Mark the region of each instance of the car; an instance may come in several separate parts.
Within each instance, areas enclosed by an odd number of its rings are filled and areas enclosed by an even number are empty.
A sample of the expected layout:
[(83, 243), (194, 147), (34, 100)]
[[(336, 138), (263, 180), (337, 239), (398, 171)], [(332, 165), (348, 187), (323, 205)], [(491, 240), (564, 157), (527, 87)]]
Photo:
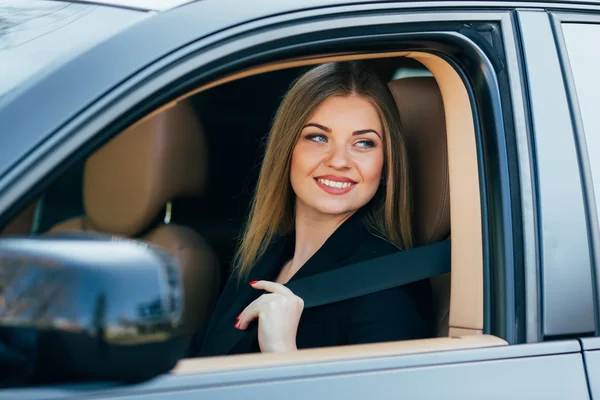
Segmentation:
[[(11, 326), (6, 300), (16, 281), (6, 278), (22, 260), (55, 278), (52, 260), (87, 278), (80, 281), (57, 280), (85, 292), (101, 277), (108, 295), (81, 308), (81, 315), (102, 338), (104, 314), (113, 313), (118, 335), (144, 336), (151, 344), (143, 351), (123, 356), (98, 350), (103, 340), (81, 343), (96, 352), (68, 352), (70, 365), (86, 365), (76, 380), (48, 378), (35, 384), (6, 382), (0, 390), (0, 399), (135, 398), (143, 399), (236, 398), (425, 398), (600, 399), (600, 230), (599, 226), (600, 188), (600, 54), (593, 50), (600, 39), (600, 1), (432, 1), (310, 0), (241, 2), (229, 0), (111, 0), (73, 1), (16, 0), (0, 4), (0, 205), (1, 326)], [(432, 278), (438, 336), (429, 339), (303, 350), (297, 352), (200, 358), (184, 357), (175, 343), (164, 358), (152, 347), (180, 327), (189, 335), (207, 318), (227, 276), (252, 195), (265, 137), (278, 103), (293, 80), (313, 64), (360, 59), (369, 64), (392, 88), (406, 128), (414, 189), (416, 233), (420, 246), (446, 239), (451, 235), (451, 273)], [(63, 332), (80, 328), (69, 315), (50, 321), (50, 328)], [(56, 346), (45, 363), (46, 373), (58, 368), (66, 353)], [(168, 281), (156, 259), (176, 258), (179, 268)], [(167, 316), (152, 296), (165, 296), (166, 281), (172, 301)], [(146, 357), (156, 363), (148, 376), (135, 371), (144, 369)], [(49, 327), (29, 316), (37, 334)], [(138, 311), (125, 299), (140, 295)], [(130, 260), (138, 260), (148, 268), (137, 271)], [(65, 294), (61, 301), (71, 304), (78, 298)]]

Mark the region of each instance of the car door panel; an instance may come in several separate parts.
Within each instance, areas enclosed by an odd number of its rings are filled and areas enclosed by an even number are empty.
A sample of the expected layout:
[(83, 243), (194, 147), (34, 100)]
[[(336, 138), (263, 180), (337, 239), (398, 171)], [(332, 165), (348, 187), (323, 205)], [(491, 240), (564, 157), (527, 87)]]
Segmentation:
[(587, 377), (589, 383), (591, 396), (595, 399), (600, 399), (600, 338), (585, 338), (581, 340), (585, 365), (586, 369)]
[[(235, 372), (231, 374), (227, 386), (216, 388), (209, 386), (195, 388), (188, 386), (195, 379), (197, 385), (199, 376), (187, 376), (188, 385), (178, 384), (178, 388), (189, 387), (179, 395), (181, 399), (204, 398), (219, 399), (239, 397), (248, 398), (263, 398), (267, 395), (293, 399), (303, 399), (308, 397), (363, 398), (392, 399), (405, 398), (530, 399), (589, 399), (579, 342), (569, 341), (531, 345), (501, 346), (481, 349), (444, 352), (347, 361), (320, 365), (285, 367), (276, 372), (267, 370), (251, 372), (247, 371), (236, 379)], [(153, 395), (148, 395), (147, 399), (158, 399)], [(246, 380), (237, 380), (243, 376)]]
[[(190, 390), (178, 395), (178, 399), (193, 399), (201, 397), (213, 399), (229, 399), (233, 398), (264, 399), (266, 395), (290, 399), (305, 399), (309, 397), (332, 397), (350, 399), (376, 398), (381, 399), (412, 398), (418, 399), (437, 398), (498, 399), (589, 399), (588, 392), (580, 354), (570, 354), (547, 357), (481, 362), (366, 372), (361, 373), (279, 381), (272, 381), (221, 388), (211, 388)], [(141, 396), (142, 399), (159, 399), (158, 395)]]
[[(278, 356), (274, 354), (227, 357), (232, 369), (212, 372), (206, 367), (196, 374), (192, 368), (177, 368), (171, 373), (141, 384), (122, 386), (114, 385), (106, 387), (98, 386), (67, 385), (33, 389), (14, 389), (0, 391), (0, 399), (38, 399), (51, 397), (55, 399), (78, 398), (90, 396), (97, 398), (126, 399), (133, 395), (140, 399), (261, 398), (280, 395), (287, 399), (303, 399), (308, 397), (361, 398), (373, 396), (377, 398), (430, 398), (555, 399), (589, 399), (579, 341), (572, 340), (528, 345), (498, 346), (486, 348), (364, 358), (273, 367), (269, 366), (261, 367), (259, 360)], [(235, 369), (236, 361), (255, 356), (256, 367)], [(214, 361), (209, 358), (191, 360), (191, 362), (210, 365)]]

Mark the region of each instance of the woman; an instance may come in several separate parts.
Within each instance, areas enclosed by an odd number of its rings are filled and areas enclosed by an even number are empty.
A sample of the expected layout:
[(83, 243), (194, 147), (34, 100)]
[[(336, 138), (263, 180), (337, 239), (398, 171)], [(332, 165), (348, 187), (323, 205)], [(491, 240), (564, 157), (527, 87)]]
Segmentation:
[[(428, 336), (431, 290), (427, 280), (336, 303), (304, 310), (303, 301), (284, 285), (291, 280), (301, 278), (412, 247), (407, 159), (400, 122), (393, 96), (379, 79), (356, 62), (324, 64), (310, 70), (295, 82), (280, 105), (270, 134), (248, 223), (237, 254), (235, 276), (229, 280), (208, 324), (196, 334), (191, 353), (196, 356), (205, 356), (259, 352), (281, 352), (305, 348), (421, 338)], [(258, 336), (244, 334), (251, 324), (258, 324)]]

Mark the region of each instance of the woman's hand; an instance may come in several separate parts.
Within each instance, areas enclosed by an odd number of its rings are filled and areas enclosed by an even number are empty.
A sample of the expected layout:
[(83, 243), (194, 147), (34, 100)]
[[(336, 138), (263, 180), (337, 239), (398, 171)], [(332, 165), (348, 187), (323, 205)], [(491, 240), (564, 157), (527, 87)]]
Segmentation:
[(262, 295), (245, 308), (243, 312), (238, 316), (238, 322), (235, 327), (241, 330), (245, 330), (253, 319), (258, 318), (258, 339), (261, 352), (280, 352), (296, 350), (296, 337), (299, 321), (304, 308), (304, 301), (283, 285), (268, 281), (255, 281), (250, 283), (253, 289), (264, 290), (271, 293)]

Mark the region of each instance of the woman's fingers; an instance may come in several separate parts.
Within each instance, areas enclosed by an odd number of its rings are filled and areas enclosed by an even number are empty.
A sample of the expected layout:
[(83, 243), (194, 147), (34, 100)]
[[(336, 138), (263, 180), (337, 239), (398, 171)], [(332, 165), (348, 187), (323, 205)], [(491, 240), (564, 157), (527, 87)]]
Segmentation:
[(254, 289), (267, 291), (269, 294), (263, 294), (247, 306), (238, 317), (234, 327), (241, 330), (246, 330), (249, 325), (254, 319), (261, 318), (263, 314), (269, 315), (271, 319), (276, 319), (287, 318), (291, 311), (292, 314), (301, 313), (303, 308), (303, 303), (302, 299), (294, 295), (292, 291), (283, 285), (269, 281), (255, 281), (250, 283)]
[(283, 285), (268, 281), (254, 281), (249, 284), (255, 289), (269, 292), (260, 296), (246, 307), (238, 317), (235, 328), (245, 331), (253, 320), (258, 319), (258, 342), (262, 352), (290, 351), (296, 349), (296, 337), (298, 326), (304, 307), (304, 301)]
[(262, 280), (260, 281), (254, 281), (249, 284), (256, 289), (263, 290), (267, 291), (271, 293), (276, 293), (284, 295), (289, 296), (294, 294), (290, 289), (285, 286), (274, 282)]
[(238, 321), (235, 325), (236, 329), (245, 330), (248, 326), (254, 319), (258, 318), (260, 313), (264, 308), (264, 307), (269, 301), (269, 295), (262, 295), (247, 306), (238, 317)]

